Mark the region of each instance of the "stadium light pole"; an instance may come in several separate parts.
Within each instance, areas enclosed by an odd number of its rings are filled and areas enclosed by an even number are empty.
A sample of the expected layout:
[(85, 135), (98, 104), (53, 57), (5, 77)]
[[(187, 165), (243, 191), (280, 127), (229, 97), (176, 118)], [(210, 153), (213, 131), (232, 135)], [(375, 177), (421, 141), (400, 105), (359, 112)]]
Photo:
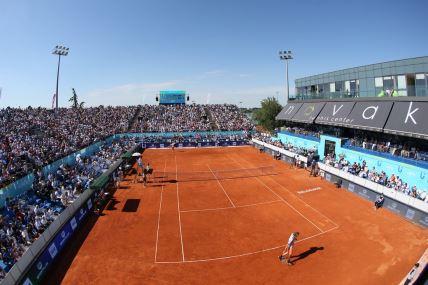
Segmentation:
[(286, 102), (288, 102), (289, 94), (289, 85), (288, 68), (288, 60), (289, 60), (293, 59), (291, 51), (279, 51), (280, 60), (285, 60), (286, 62), (286, 75), (287, 89), (287, 93)]
[(64, 46), (59, 46), (57, 45), (52, 52), (52, 54), (57, 55), (58, 55), (58, 63), (57, 72), (56, 91), (55, 95), (56, 103), (56, 112), (58, 112), (58, 94), (59, 78), (60, 62), (61, 56), (67, 56), (69, 52), (69, 48), (68, 48)]

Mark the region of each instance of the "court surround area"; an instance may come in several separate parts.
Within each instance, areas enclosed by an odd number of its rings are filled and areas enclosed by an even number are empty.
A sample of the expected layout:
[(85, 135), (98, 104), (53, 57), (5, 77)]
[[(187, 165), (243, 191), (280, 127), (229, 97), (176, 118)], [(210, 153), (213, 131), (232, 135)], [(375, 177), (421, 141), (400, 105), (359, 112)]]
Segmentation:
[[(146, 150), (142, 159), (152, 165), (155, 173), (169, 173), (167, 180), (150, 183), (145, 189), (142, 183), (132, 183), (133, 177), (127, 177), (115, 194), (114, 198), (86, 234), (83, 243), (75, 245), (75, 256), (65, 255), (47, 279), (69, 284), (259, 284), (398, 284), (427, 247), (427, 231), (383, 209), (375, 211), (371, 202), (364, 200), (349, 192), (339, 189), (318, 177), (309, 177), (309, 173), (302, 169), (295, 169), (251, 147), (231, 147), (227, 148), (211, 148)], [(300, 231), (300, 236), (293, 253), (293, 266), (287, 266), (277, 259), (292, 231)], [(180, 179), (180, 173), (197, 173), (213, 173), (210, 179)], [(249, 173), (231, 179), (218, 173), (239, 171), (245, 169)], [(274, 171), (256, 172), (262, 167), (273, 167)], [(171, 177), (171, 173), (176, 173), (176, 177)]]

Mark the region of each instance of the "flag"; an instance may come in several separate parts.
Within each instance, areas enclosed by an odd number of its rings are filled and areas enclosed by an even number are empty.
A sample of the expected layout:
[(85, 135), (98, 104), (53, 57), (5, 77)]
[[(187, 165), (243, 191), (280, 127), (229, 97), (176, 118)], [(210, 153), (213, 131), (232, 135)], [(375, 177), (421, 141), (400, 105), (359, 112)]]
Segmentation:
[(55, 107), (56, 98), (56, 94), (54, 94), (52, 100), (52, 109), (56, 108)]

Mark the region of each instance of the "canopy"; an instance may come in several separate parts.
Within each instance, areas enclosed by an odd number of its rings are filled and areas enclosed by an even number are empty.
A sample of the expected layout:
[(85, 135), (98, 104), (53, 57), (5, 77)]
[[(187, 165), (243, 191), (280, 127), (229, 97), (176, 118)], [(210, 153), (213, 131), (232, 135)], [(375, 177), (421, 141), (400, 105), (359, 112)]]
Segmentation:
[(328, 102), (324, 107), (318, 116), (315, 121), (317, 124), (336, 125), (343, 125), (345, 120), (349, 115), (354, 106), (355, 102)]
[(394, 102), (394, 105), (392, 109), (391, 115), (388, 119), (384, 128), (384, 132), (389, 133), (402, 135), (421, 138), (428, 138), (428, 102)]
[(375, 131), (382, 131), (388, 117), (392, 108), (393, 102), (389, 101), (368, 101), (364, 102), (356, 102), (350, 114), (343, 123), (344, 126), (354, 128), (361, 129), (365, 129)]
[(297, 112), (303, 104), (304, 103), (287, 103), (286, 105), (276, 117), (276, 120), (290, 120)]

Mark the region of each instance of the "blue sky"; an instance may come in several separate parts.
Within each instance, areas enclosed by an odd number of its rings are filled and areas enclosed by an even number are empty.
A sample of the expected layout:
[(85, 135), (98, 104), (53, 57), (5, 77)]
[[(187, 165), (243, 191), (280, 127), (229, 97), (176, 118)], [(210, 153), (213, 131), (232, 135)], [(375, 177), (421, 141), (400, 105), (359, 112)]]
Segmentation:
[(285, 63), (279, 61), (278, 50), (292, 50), (295, 58), (289, 63), (290, 93), (294, 94), (294, 79), (339, 69), (397, 59), (428, 55), (428, 39), (426, 35), (428, 0), (393, 1), (330, 1), (218, 0), (214, 1), (194, 0), (132, 0), (113, 1), (91, 0), (56, 1), (46, 0), (0, 0), (0, 86), (2, 93), (0, 108), (8, 106), (51, 106), (52, 96), (55, 90), (57, 59), (51, 52), (55, 44), (65, 45), (70, 48), (70, 55), (61, 59), (59, 106), (69, 106), (68, 99), (72, 94), (70, 88), (75, 88), (80, 98), (88, 105), (117, 105), (154, 104), (156, 93), (165, 89), (186, 90), (194, 102), (201, 103), (232, 103), (244, 106), (258, 106), (261, 99), (271, 96), (278, 96), (281, 103), (285, 103)]

